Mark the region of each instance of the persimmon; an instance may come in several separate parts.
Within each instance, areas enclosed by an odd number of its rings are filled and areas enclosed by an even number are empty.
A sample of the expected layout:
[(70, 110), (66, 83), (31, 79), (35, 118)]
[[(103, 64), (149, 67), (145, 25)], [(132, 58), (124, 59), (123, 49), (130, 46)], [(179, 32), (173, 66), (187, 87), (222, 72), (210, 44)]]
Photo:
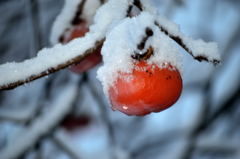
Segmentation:
[[(70, 70), (75, 73), (79, 73), (79, 74), (84, 72), (92, 68), (98, 64), (102, 61), (101, 50), (100, 48), (93, 53), (88, 56), (83, 60), (77, 64), (70, 66)], [(87, 22), (85, 21), (81, 21), (80, 23), (74, 26), (73, 27), (73, 28), (67, 31), (63, 37), (62, 43), (66, 43), (76, 38), (81, 37), (82, 37), (89, 31)]]
[(178, 69), (170, 64), (166, 64), (161, 68), (155, 64), (149, 64), (144, 61), (140, 61), (135, 64), (132, 73), (125, 73), (119, 72), (116, 80), (112, 86), (111, 85), (108, 92), (109, 94), (109, 99), (113, 110), (118, 110), (128, 115), (133, 115), (140, 116), (148, 114), (152, 112), (159, 112), (168, 108), (176, 102), (180, 96), (182, 89), (182, 79)]

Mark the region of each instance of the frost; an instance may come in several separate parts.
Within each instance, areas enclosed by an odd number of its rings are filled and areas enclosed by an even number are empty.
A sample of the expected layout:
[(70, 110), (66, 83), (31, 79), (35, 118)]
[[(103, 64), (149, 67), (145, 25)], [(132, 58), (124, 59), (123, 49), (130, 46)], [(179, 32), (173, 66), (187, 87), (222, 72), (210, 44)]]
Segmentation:
[(147, 62), (151, 64), (157, 64), (161, 68), (166, 63), (170, 63), (174, 66), (181, 70), (181, 56), (177, 49), (174, 46), (171, 39), (162, 32), (159, 29), (154, 23), (154, 16), (147, 12), (142, 12), (139, 16), (131, 18), (126, 18), (107, 34), (102, 51), (103, 58), (104, 64), (98, 71), (97, 77), (102, 83), (104, 90), (106, 94), (109, 87), (113, 84), (117, 77), (119, 72), (131, 73), (134, 66), (134, 61), (131, 57), (135, 51), (138, 51), (137, 46), (145, 35), (146, 28), (151, 28), (153, 31), (153, 36), (149, 37), (146, 43), (144, 50), (141, 51), (144, 52), (151, 46), (154, 50), (154, 53)]

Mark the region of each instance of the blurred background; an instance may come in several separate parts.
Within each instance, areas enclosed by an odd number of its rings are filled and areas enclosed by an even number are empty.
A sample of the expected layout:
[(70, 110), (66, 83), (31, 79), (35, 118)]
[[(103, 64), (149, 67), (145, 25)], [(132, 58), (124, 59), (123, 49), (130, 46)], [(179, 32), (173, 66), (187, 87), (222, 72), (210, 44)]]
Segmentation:
[[(216, 67), (204, 62), (200, 63), (196, 61), (181, 48), (180, 52), (184, 58), (183, 80), (184, 84), (182, 95), (176, 104), (163, 112), (155, 113), (142, 117), (131, 117), (118, 112), (113, 112), (110, 108), (103, 93), (102, 88), (96, 77), (97, 67), (81, 75), (73, 73), (66, 69), (49, 76), (12, 90), (0, 92), (0, 159), (7, 159), (123, 159), (240, 159), (240, 35), (240, 1), (233, 0), (150, 0), (159, 7), (159, 11), (173, 21), (180, 25), (183, 32), (195, 38), (201, 38), (207, 41), (214, 41), (218, 42), (222, 58), (222, 64)], [(49, 40), (50, 31), (54, 20), (61, 10), (64, 4), (64, 0), (0, 0), (0, 63), (19, 61), (36, 56), (38, 50), (45, 47), (51, 47)]]

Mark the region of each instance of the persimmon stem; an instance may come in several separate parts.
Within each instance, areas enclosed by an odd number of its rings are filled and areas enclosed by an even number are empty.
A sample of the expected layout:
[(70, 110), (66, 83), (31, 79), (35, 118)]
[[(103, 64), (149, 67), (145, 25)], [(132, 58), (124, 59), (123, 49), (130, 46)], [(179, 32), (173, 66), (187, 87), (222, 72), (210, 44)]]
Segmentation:
[[(147, 50), (146, 52), (140, 54), (138, 51), (135, 51), (133, 55), (131, 56), (132, 58), (140, 61), (142, 60), (146, 60), (150, 58), (153, 54), (154, 53), (154, 49), (150, 46)], [(151, 28), (148, 27), (145, 29), (145, 33), (146, 35), (137, 46), (137, 47), (139, 50), (143, 50), (145, 47), (146, 42), (149, 38), (149, 37), (153, 36), (153, 30)]]

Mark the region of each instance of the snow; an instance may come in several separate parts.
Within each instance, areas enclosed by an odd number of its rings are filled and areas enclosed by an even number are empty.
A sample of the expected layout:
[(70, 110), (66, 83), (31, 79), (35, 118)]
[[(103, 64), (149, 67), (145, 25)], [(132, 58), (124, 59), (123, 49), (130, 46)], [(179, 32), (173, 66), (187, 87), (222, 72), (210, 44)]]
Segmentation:
[(95, 25), (90, 26), (90, 32), (94, 32), (105, 33), (112, 29), (114, 26), (118, 24), (120, 20), (121, 20), (126, 17), (128, 6), (130, 4), (129, 0), (123, 0), (119, 1), (113, 0), (109, 0), (108, 2), (98, 9), (98, 10), (94, 18)]
[(77, 90), (76, 83), (74, 85), (74, 83), (65, 88), (59, 95), (56, 100), (52, 103), (51, 104), (52, 107), (46, 112), (38, 118), (27, 128), (23, 131), (14, 139), (9, 143), (7, 147), (6, 147), (0, 151), (0, 158), (3, 159), (13, 159), (20, 154), (33, 145), (31, 144), (34, 143), (39, 139), (37, 138), (41, 137), (43, 135), (56, 125), (62, 118), (66, 114), (68, 113), (71, 107), (73, 101), (76, 95)]
[(191, 50), (194, 57), (203, 56), (208, 58), (211, 62), (215, 60), (219, 60), (219, 62), (221, 58), (220, 57), (219, 51), (217, 43), (213, 42), (205, 42), (201, 39), (198, 39), (196, 40), (186, 35), (180, 31), (180, 27), (176, 24), (170, 21), (164, 17), (158, 14), (157, 22), (166, 30), (172, 35), (178, 37), (180, 37), (183, 41), (187, 48)]
[(63, 34), (65, 30), (71, 26), (71, 22), (77, 11), (78, 7), (82, 0), (65, 0), (65, 3), (63, 8), (61, 12), (57, 17), (53, 25), (50, 38), (50, 42), (53, 44), (55, 44), (59, 42), (59, 37)]
[(126, 0), (119, 1), (111, 0), (100, 8), (99, 9), (94, 20), (94, 25), (90, 27), (90, 32), (85, 35), (84, 37), (73, 40), (65, 45), (57, 44), (51, 48), (46, 48), (41, 50), (35, 58), (29, 59), (19, 63), (15, 62), (7, 63), (0, 66), (0, 74), (5, 75), (0, 78), (0, 85), (7, 85), (13, 82), (24, 80), (30, 77), (41, 73), (51, 68), (55, 68), (60, 65), (75, 58), (80, 55), (82, 55), (85, 51), (94, 46), (96, 41), (99, 41), (103, 39), (107, 31), (111, 25), (111, 23), (116, 23), (120, 20), (125, 17), (126, 12), (128, 3), (128, 1)]
[(100, 5), (100, 0), (87, 0), (85, 3), (85, 5), (82, 13), (82, 17), (86, 18), (86, 20), (90, 23), (88, 24), (92, 24), (93, 22), (93, 18), (96, 13), (97, 9), (99, 8), (101, 4)]
[[(99, 70), (97, 75), (98, 79), (102, 82), (104, 90), (106, 94), (108, 89), (114, 82), (118, 76), (118, 72), (122, 72), (131, 73), (134, 67), (134, 60), (130, 57), (136, 51), (144, 52), (151, 46), (154, 50), (154, 55), (146, 61), (150, 64), (155, 64), (162, 68), (165, 63), (170, 63), (181, 71), (181, 56), (177, 49), (175, 48), (171, 39), (160, 31), (158, 27), (154, 25), (154, 21), (155, 17), (147, 12), (142, 12), (139, 16), (131, 18), (126, 18), (118, 25), (107, 34), (102, 51), (103, 58), (104, 64)], [(145, 31), (147, 27), (152, 29), (154, 34), (147, 41), (144, 50), (137, 50), (137, 46), (142, 40), (146, 35)]]
[[(71, 22), (76, 14), (79, 4), (83, 1), (81, 0), (65, 0), (65, 4), (61, 12), (57, 17), (53, 24), (51, 32), (50, 41), (52, 44), (56, 44), (59, 43), (59, 37), (64, 33), (66, 29), (71, 28)], [(97, 8), (99, 8), (100, 4), (100, 1), (92, 0), (87, 0), (85, 3), (81, 16), (89, 23), (87, 24), (92, 24), (93, 22), (93, 17), (96, 12)]]
[(158, 12), (156, 8), (156, 6), (155, 8), (151, 2), (150, 4), (147, 0), (143, 0), (143, 3), (146, 8), (145, 9), (149, 12), (153, 14), (156, 14), (156, 22), (162, 27), (171, 35), (178, 37), (180, 37), (183, 41), (183, 42), (186, 46), (188, 48), (191, 50), (194, 57), (203, 56), (208, 58), (211, 62), (216, 59), (220, 61), (221, 58), (220, 57), (219, 51), (217, 43), (213, 42), (204, 42), (203, 40), (199, 39), (195, 40), (181, 32), (180, 29), (179, 25), (169, 20)]
[[(66, 45), (57, 44), (52, 48), (46, 48), (40, 51), (36, 57), (19, 63), (15, 62), (7, 63), (0, 66), (0, 73), (5, 75), (1, 77), (0, 82), (1, 85), (6, 85), (12, 82), (23, 80), (33, 75), (36, 75), (51, 68), (55, 68), (59, 65), (64, 63), (76, 57), (90, 48), (95, 45), (95, 39), (100, 40), (96, 35), (91, 34), (87, 34), (84, 38), (81, 38), (77, 39)], [(79, 45), (79, 43), (81, 44), (83, 45)]]

